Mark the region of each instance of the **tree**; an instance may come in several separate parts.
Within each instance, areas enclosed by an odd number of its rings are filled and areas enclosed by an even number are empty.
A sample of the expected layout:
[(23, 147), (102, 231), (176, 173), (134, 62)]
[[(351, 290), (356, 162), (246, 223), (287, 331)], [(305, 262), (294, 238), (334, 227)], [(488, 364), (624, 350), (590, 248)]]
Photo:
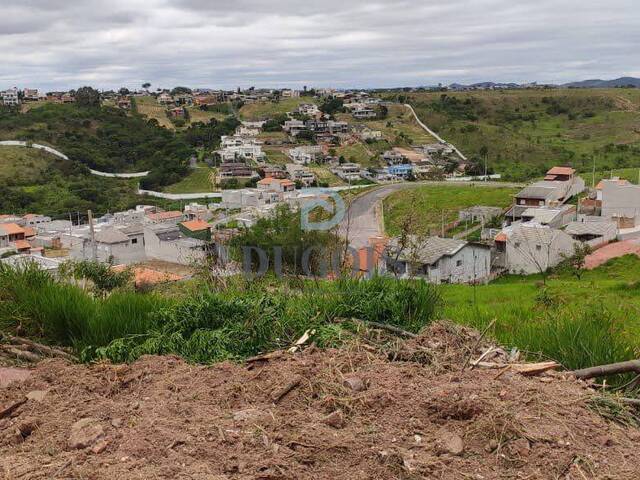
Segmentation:
[(171, 90), (171, 95), (191, 94), (192, 92), (191, 88), (181, 86), (177, 86)]
[(147, 82), (146, 82), (142, 84), (142, 88), (146, 90), (151, 86), (151, 83)]
[(124, 87), (121, 87), (118, 92), (121, 96), (125, 96), (130, 95), (130, 92), (128, 88)]
[(89, 86), (85, 86), (78, 89), (75, 94), (76, 103), (80, 106), (85, 107), (100, 107), (100, 93), (96, 90)]
[(562, 254), (561, 255), (563, 259), (561, 263), (558, 267), (560, 269), (566, 269), (580, 281), (583, 273), (586, 262), (586, 257), (592, 253), (592, 248), (587, 244), (578, 243), (574, 245), (574, 250), (573, 255), (569, 256)]

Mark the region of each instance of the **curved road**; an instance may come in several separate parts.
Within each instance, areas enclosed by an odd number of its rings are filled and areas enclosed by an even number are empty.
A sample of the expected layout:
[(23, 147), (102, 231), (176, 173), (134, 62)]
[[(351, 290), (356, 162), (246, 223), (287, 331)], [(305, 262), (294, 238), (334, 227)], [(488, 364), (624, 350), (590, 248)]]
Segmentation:
[[(346, 239), (350, 246), (357, 249), (369, 246), (369, 239), (372, 237), (386, 235), (378, 213), (378, 205), (389, 195), (398, 191), (428, 185), (453, 185), (449, 182), (426, 181), (428, 182), (400, 183), (387, 185), (369, 191), (354, 198), (350, 205), (344, 218), (341, 223), (338, 231), (341, 236)], [(476, 187), (480, 188), (485, 187), (521, 187), (522, 184), (502, 182), (462, 182), (454, 184), (457, 186)]]

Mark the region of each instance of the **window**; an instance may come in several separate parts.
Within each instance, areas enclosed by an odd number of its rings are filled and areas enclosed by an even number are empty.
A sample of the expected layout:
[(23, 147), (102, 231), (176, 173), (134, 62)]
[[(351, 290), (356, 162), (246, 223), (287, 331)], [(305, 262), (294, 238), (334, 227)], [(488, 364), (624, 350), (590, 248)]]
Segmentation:
[(518, 249), (519, 247), (520, 249), (520, 244), (521, 246), (520, 242), (515, 242), (514, 244), (514, 248)]
[(463, 266), (462, 265), (462, 260), (457, 260), (456, 262), (456, 266), (459, 267)]
[(138, 243), (138, 239), (137, 238), (133, 238), (131, 242), (132, 244), (136, 244)]
[(536, 245), (536, 249), (537, 251), (541, 251), (542, 250), (542, 246), (540, 245)]

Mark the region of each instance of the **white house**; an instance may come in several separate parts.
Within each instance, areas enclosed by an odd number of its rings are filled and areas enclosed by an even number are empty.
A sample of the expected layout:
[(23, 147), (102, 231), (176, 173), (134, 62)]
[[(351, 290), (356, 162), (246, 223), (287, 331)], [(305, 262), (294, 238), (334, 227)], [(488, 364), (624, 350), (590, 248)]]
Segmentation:
[(565, 232), (571, 236), (575, 240), (588, 245), (594, 248), (604, 245), (616, 239), (618, 230), (615, 222), (603, 220), (604, 221), (578, 221), (569, 223), (565, 228)]
[(620, 228), (632, 228), (640, 226), (640, 186), (632, 184), (628, 182), (613, 179), (601, 181), (602, 193), (601, 216), (606, 219), (616, 222)]
[(20, 104), (20, 100), (17, 88), (11, 88), (11, 89), (1, 92), (0, 96), (1, 96), (3, 104), (7, 106), (16, 106)]
[(290, 149), (287, 153), (293, 162), (302, 165), (306, 165), (315, 162), (323, 153), (322, 147), (318, 145), (309, 145), (307, 146), (301, 146)]
[(483, 283), (489, 280), (491, 269), (491, 258), (490, 247), (484, 244), (468, 242), (449, 238), (431, 237), (420, 239), (416, 237), (410, 237), (406, 245), (400, 245), (398, 239), (394, 239), (387, 248), (387, 252), (382, 258), (383, 270), (401, 278), (422, 278), (431, 283)]
[(532, 222), (514, 224), (505, 228), (495, 237), (496, 255), (493, 262), (495, 267), (500, 268), (514, 274), (528, 274), (541, 273), (555, 266), (565, 258), (573, 255), (574, 247), (577, 243), (568, 233)]

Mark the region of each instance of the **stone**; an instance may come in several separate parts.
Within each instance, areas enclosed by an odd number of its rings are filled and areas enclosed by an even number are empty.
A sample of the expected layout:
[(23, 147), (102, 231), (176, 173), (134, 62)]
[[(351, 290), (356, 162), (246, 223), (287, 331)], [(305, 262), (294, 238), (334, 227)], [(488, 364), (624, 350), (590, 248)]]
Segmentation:
[(343, 385), (348, 388), (355, 392), (361, 392), (367, 389), (367, 385), (361, 378), (357, 377), (348, 377), (343, 380)]
[(93, 454), (99, 454), (103, 452), (108, 447), (109, 443), (105, 440), (100, 440), (95, 444), (91, 450)]
[(104, 430), (98, 419), (92, 418), (83, 418), (75, 423), (71, 428), (71, 432), (68, 441), (69, 448), (74, 449), (83, 449), (94, 445), (105, 436)]
[(344, 416), (341, 410), (336, 410), (323, 418), (322, 421), (325, 424), (337, 429), (339, 429), (343, 427), (345, 423)]
[(35, 390), (30, 392), (25, 396), (30, 400), (32, 400), (38, 402), (42, 402), (47, 394), (49, 390)]
[(465, 448), (463, 439), (459, 436), (455, 434), (448, 432), (443, 432), (440, 438), (440, 442), (445, 451), (450, 454), (455, 456), (459, 456), (463, 453)]
[(120, 418), (114, 418), (111, 420), (111, 424), (114, 428), (118, 428), (122, 427), (123, 423), (123, 420)]

